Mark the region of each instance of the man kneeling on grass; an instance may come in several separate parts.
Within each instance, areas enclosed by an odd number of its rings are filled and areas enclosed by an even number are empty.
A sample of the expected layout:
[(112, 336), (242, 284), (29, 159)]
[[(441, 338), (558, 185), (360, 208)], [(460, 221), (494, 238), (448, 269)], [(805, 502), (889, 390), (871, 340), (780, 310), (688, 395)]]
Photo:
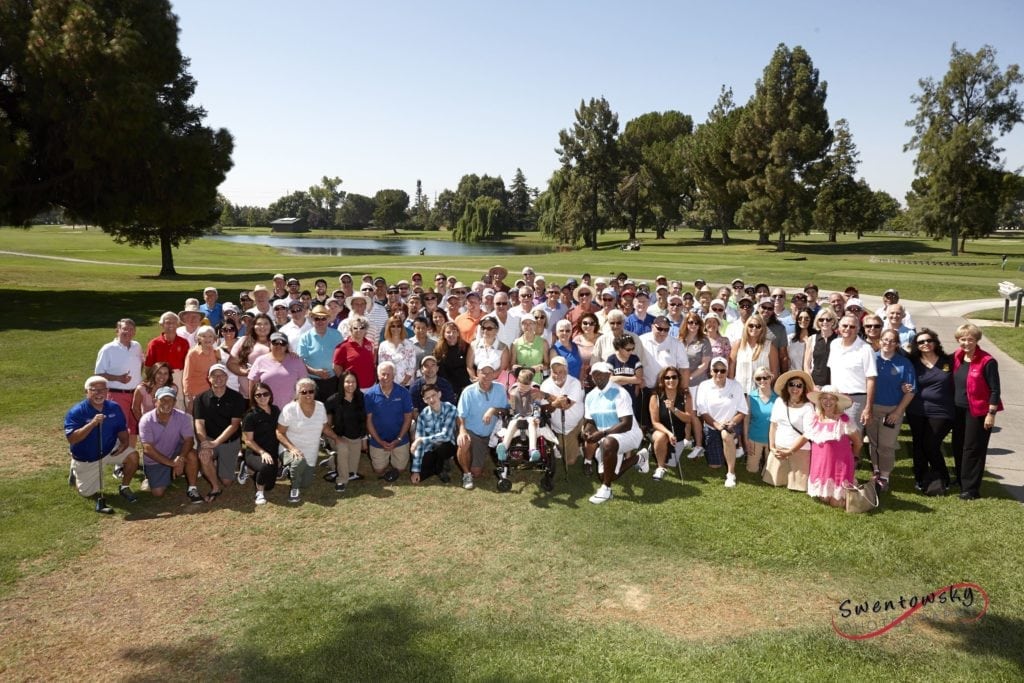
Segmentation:
[(138, 467), (138, 453), (130, 446), (126, 419), (120, 405), (107, 399), (108, 393), (107, 380), (100, 375), (88, 377), (84, 384), (86, 398), (71, 408), (66, 414), (64, 426), (72, 458), (70, 480), (81, 496), (95, 498), (95, 512), (106, 514), (115, 512), (107, 505), (102, 491), (103, 465), (108, 464), (122, 467), (120, 494), (127, 502), (136, 502), (136, 497), (128, 487)]
[(184, 474), (187, 482), (187, 496), (192, 503), (201, 503), (205, 498), (198, 492), (197, 482), (199, 466), (197, 455), (194, 448), (194, 431), (192, 419), (183, 411), (175, 407), (177, 393), (173, 387), (162, 387), (156, 391), (156, 407), (142, 416), (139, 425), (139, 439), (143, 446), (143, 464), (152, 495), (162, 497), (174, 478)]
[(597, 492), (589, 499), (591, 503), (600, 504), (612, 499), (611, 484), (635, 464), (643, 474), (649, 471), (649, 455), (645, 450), (631, 454), (641, 443), (642, 433), (633, 414), (631, 398), (622, 387), (609, 381), (612, 373), (612, 368), (606, 361), (592, 364), (591, 373), (595, 386), (587, 395), (585, 401), (584, 445), (585, 461), (590, 461), (597, 451), (599, 477), (603, 481)]

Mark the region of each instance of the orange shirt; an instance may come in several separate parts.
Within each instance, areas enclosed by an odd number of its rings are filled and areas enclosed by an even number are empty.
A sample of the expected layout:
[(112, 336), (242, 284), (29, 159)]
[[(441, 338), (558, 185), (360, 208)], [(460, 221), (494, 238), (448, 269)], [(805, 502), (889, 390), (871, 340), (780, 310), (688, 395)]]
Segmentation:
[(214, 348), (209, 354), (204, 354), (201, 347), (197, 346), (189, 350), (185, 360), (183, 377), (182, 382), (184, 391), (187, 396), (196, 397), (211, 388), (208, 379), (209, 370), (211, 366), (219, 361), (219, 355)]

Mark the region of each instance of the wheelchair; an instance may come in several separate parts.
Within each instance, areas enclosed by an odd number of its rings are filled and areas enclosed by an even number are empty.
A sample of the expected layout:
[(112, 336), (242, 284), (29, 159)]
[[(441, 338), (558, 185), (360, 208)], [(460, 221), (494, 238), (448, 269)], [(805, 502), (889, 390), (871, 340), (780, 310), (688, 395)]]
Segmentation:
[(513, 471), (541, 470), (542, 474), (540, 482), (541, 489), (549, 493), (554, 490), (554, 478), (558, 461), (562, 456), (555, 441), (543, 435), (544, 428), (550, 426), (547, 413), (540, 411), (540, 427), (537, 439), (537, 449), (541, 455), (537, 462), (531, 462), (529, 456), (529, 439), (527, 433), (527, 418), (515, 418), (510, 428), (519, 430), (507, 451), (507, 457), (504, 462), (498, 461), (496, 452), (493, 456), (497, 465), (495, 472), (497, 492), (507, 492), (511, 490)]

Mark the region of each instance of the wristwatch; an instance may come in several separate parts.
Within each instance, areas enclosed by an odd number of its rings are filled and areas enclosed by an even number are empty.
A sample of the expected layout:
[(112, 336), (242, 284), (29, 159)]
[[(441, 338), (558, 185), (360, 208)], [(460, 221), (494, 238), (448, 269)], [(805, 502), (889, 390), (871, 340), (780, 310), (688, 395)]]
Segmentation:
[(989, 409), (988, 411), (988, 415), (993, 416), (995, 416), (997, 412), (997, 409)]

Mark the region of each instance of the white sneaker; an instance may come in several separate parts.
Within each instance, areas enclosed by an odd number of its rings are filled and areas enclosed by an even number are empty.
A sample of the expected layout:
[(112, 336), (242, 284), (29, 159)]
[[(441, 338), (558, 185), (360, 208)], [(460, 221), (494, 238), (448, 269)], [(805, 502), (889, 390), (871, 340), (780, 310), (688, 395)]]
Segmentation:
[(667, 472), (666, 468), (662, 467), (657, 467), (653, 475), (653, 479), (657, 481), (661, 481), (665, 476)]
[(288, 498), (288, 502), (295, 503), (300, 502), (300, 490), (297, 488), (292, 488)]
[(650, 458), (648, 449), (643, 448), (636, 452), (638, 457), (637, 467), (640, 472), (645, 474), (650, 471)]
[(732, 488), (736, 487), (737, 483), (735, 474), (731, 473), (727, 473), (725, 483), (725, 487)]
[(463, 488), (467, 490), (472, 490), (474, 487), (473, 475), (467, 472), (463, 474), (462, 481)]
[(255, 505), (265, 505), (267, 502), (265, 495), (263, 491), (257, 491), (255, 495)]
[(248, 481), (249, 475), (248, 468), (244, 461), (242, 461), (239, 468), (237, 475), (237, 481), (240, 485), (244, 485)]
[(704, 453), (704, 448), (700, 446), (696, 446), (688, 455), (688, 459), (696, 459), (701, 457)]
[(693, 447), (693, 441), (689, 439), (684, 438), (681, 443), (682, 443), (682, 448), (685, 450)]
[(589, 500), (592, 504), (600, 504), (606, 502), (612, 498), (613, 496), (610, 486), (602, 485), (598, 490)]
[(742, 446), (738, 446), (736, 450), (736, 458), (739, 459), (743, 458), (745, 456), (745, 452)]

